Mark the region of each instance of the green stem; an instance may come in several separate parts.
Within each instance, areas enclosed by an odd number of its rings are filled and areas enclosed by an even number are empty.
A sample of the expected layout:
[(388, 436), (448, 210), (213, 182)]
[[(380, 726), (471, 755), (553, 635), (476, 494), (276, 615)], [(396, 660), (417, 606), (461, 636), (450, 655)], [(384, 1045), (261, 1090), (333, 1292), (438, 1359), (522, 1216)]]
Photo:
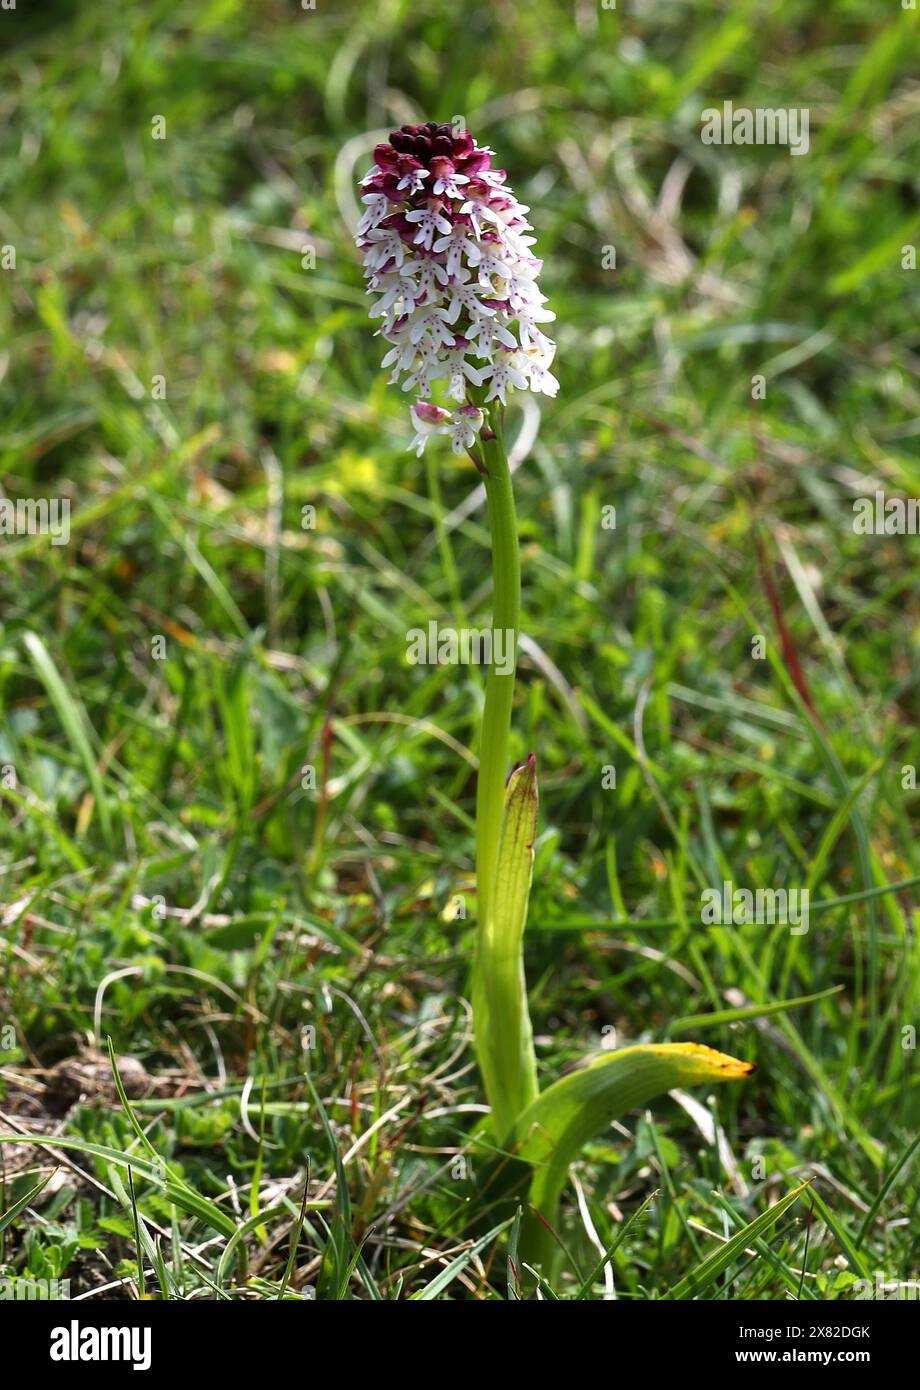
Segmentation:
[[(473, 990), (474, 1030), (476, 1049), (498, 1141), (510, 1131), (519, 1114), (536, 1095), (536, 1070), (523, 969), (520, 936), (506, 904), (497, 910), (496, 867), (505, 809), (505, 792), (509, 766), (509, 739), (514, 687), (514, 669), (520, 617), (520, 565), (516, 518), (511, 479), (498, 410), (494, 410), (490, 422), (495, 437), (481, 441), (481, 461), (486, 470), (485, 480), (493, 559), (493, 659), (487, 675), (481, 739), (476, 811), (477, 894), (479, 926)], [(496, 656), (498, 631), (507, 638), (511, 669), (499, 670)]]
[(499, 629), (514, 632), (512, 670), (502, 675), (493, 660), (488, 672), (483, 716), (476, 807), (476, 844), (477, 890), (480, 926), (487, 920), (504, 805), (504, 794), (507, 775), (510, 726), (514, 689), (514, 664), (520, 617), (520, 566), (516, 517), (509, 466), (500, 425), (494, 439), (483, 442), (482, 451), (487, 473), (485, 480), (492, 545), (493, 569), (493, 634)]

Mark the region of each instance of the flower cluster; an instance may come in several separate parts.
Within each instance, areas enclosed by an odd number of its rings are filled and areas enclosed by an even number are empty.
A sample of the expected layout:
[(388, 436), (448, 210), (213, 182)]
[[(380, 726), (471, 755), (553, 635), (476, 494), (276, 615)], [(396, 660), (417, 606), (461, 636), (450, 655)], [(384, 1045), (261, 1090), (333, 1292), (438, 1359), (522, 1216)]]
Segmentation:
[[(416, 433), (412, 446), (420, 454), (430, 433), (450, 433), (457, 454), (470, 447), (483, 421), (482, 411), (468, 400), (469, 387), (489, 386), (484, 400), (505, 402), (509, 386), (555, 395), (559, 385), (550, 370), (556, 346), (537, 326), (554, 319), (536, 282), (542, 263), (532, 255), (526, 211), (506, 185), (506, 172), (492, 167), (492, 150), (478, 146), (468, 132), (431, 122), (404, 126), (375, 148), (375, 164), (362, 181), (364, 212), (356, 232), (369, 292), (378, 296), (370, 316), (381, 319), (380, 333), (391, 345), (382, 366), (392, 368), (391, 380), (419, 397), (411, 412)], [(433, 382), (447, 380), (447, 395), (461, 404), (454, 412), (429, 404)]]

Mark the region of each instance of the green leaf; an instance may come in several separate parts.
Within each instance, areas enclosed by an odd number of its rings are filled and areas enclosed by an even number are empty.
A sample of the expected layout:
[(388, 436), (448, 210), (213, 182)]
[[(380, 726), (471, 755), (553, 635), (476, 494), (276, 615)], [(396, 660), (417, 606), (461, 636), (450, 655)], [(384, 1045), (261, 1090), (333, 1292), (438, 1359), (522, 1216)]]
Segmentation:
[(35, 633), (27, 632), (23, 635), (23, 643), (56, 711), (74, 752), (83, 764), (99, 816), (103, 835), (108, 845), (112, 843), (112, 829), (109, 807), (102, 780), (88, 734), (88, 720), (84, 709), (65, 684), (45, 645)]
[(810, 1178), (777, 1202), (710, 1255), (663, 1296), (667, 1300), (680, 1300), (699, 1297), (712, 1282), (750, 1245), (767, 1232), (810, 1184)]
[(853, 1239), (842, 1221), (838, 1220), (817, 1191), (813, 1190), (811, 1194), (815, 1208), (838, 1242), (852, 1269), (862, 1278), (871, 1282), (872, 1275)]
[(25, 1209), (50, 1181), (57, 1169), (55, 1169), (42, 1179), (32, 1188), (28, 1191), (0, 1216), (0, 1232), (9, 1227), (19, 1214)]
[(508, 1242), (506, 1279), (507, 1295), (509, 1301), (519, 1301), (521, 1297), (520, 1289), (519, 1260), (518, 1248), (519, 1244), (522, 1210), (519, 1206), (515, 1214)]
[(470, 1262), (482, 1249), (511, 1226), (514, 1218), (509, 1218), (493, 1228), (442, 1269), (434, 1279), (422, 1289), (410, 1296), (413, 1301), (432, 1301)]
[(753, 1070), (753, 1066), (697, 1043), (635, 1046), (611, 1053), (558, 1080), (532, 1102), (519, 1119), (507, 1147), (534, 1169), (529, 1197), (537, 1219), (530, 1225), (532, 1264), (542, 1259), (548, 1271), (552, 1249), (552, 1228), (569, 1167), (585, 1144), (621, 1115), (674, 1088), (743, 1078)]
[(532, 754), (526, 764), (513, 770), (508, 782), (490, 906), (480, 932), (474, 976), (473, 1001), (476, 1047), (496, 1134), (501, 1138), (510, 1132), (516, 1118), (537, 1094), (536, 1068), (523, 967), (522, 948), (533, 868), (538, 809), (536, 762)]
[(72, 1149), (127, 1169), (134, 1168), (160, 1187), (167, 1201), (199, 1219), (208, 1226), (226, 1236), (232, 1236), (236, 1230), (236, 1223), (216, 1205), (193, 1190), (170, 1179), (164, 1182), (162, 1165), (140, 1155), (128, 1155), (115, 1148), (63, 1136), (50, 1138), (34, 1135), (25, 1136), (0, 1134), (0, 1143), (28, 1142), (37, 1146), (48, 1145), (57, 1148)]
[(856, 1242), (856, 1246), (861, 1246), (866, 1237), (888, 1194), (902, 1170), (906, 1168), (920, 1144), (920, 1135), (916, 1135), (902, 1152), (882, 1186), (877, 1196), (870, 1207), (861, 1226)]
[(676, 1020), (667, 1030), (672, 1034), (716, 1026), (722, 1024), (755, 1019), (790, 1010), (796, 1007), (821, 1000), (840, 992), (845, 986), (836, 985), (816, 993), (766, 1004), (756, 1004), (704, 1014), (689, 1015)]
[(650, 1205), (659, 1195), (658, 1188), (646, 1197), (642, 1203), (623, 1225), (596, 1265), (581, 1285), (575, 1296), (576, 1301), (587, 1299), (595, 1282), (600, 1276), (605, 1266), (612, 1260), (614, 1255), (634, 1225), (639, 1224)]

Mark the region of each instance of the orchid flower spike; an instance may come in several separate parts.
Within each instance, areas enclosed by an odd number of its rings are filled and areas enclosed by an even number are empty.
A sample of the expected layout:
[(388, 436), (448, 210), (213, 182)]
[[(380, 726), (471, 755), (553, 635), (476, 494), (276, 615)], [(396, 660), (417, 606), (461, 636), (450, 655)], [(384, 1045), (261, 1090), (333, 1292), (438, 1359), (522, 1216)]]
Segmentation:
[[(403, 126), (375, 149), (375, 164), (362, 181), (364, 210), (355, 238), (364, 255), (364, 272), (368, 293), (376, 297), (369, 316), (382, 320), (378, 332), (391, 345), (381, 365), (392, 368), (391, 382), (418, 395), (411, 413), (416, 435), (409, 447), (421, 454), (431, 433), (450, 433), (455, 454), (471, 448), (484, 417), (469, 389), (487, 386), (486, 403), (497, 399), (504, 405), (509, 387), (555, 395), (559, 384), (550, 371), (556, 345), (538, 326), (555, 318), (536, 282), (543, 263), (530, 253), (534, 243), (525, 208), (507, 187), (505, 171), (492, 167), (492, 151), (450, 125), (431, 123)], [(446, 381), (446, 396), (460, 404), (454, 412), (429, 403), (434, 382)]]

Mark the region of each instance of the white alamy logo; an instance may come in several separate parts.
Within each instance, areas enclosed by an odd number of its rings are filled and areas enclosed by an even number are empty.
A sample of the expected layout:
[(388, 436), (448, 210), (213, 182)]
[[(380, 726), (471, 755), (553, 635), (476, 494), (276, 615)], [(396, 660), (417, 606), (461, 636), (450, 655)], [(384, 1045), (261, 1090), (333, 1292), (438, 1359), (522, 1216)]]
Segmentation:
[[(69, 1301), (71, 1296), (70, 1291), (71, 1283), (70, 1279), (35, 1279), (19, 1277), (13, 1279), (0, 1277), (0, 1301), (54, 1301), (58, 1300)], [(11, 1050), (3, 1046), (4, 1029), (0, 1029), (0, 1051)]]
[(857, 534), (900, 535), (920, 533), (920, 499), (895, 497), (887, 498), (884, 492), (878, 490), (873, 497), (856, 498), (853, 503), (853, 531)]
[(70, 500), (54, 498), (32, 498), (20, 499), (0, 498), (0, 536), (50, 535), (52, 545), (66, 545), (70, 537)]
[(112, 1327), (86, 1326), (81, 1328), (78, 1320), (73, 1319), (68, 1326), (56, 1326), (51, 1333), (50, 1358), (55, 1361), (74, 1362), (98, 1362), (117, 1361), (132, 1362), (134, 1370), (148, 1370), (151, 1364), (151, 1327)]
[(802, 935), (808, 932), (809, 889), (762, 889), (752, 890), (735, 888), (731, 881), (724, 881), (720, 888), (704, 888), (701, 897), (701, 920), (704, 925), (789, 924), (791, 935)]
[(407, 662), (412, 665), (492, 665), (496, 673), (503, 676), (512, 676), (515, 667), (516, 639), (514, 629), (476, 629), (439, 627), (436, 621), (430, 620), (426, 628), (412, 628), (407, 633)]
[(864, 1278), (858, 1279), (852, 1287), (853, 1297), (858, 1300), (889, 1301), (920, 1301), (920, 1280), (899, 1280), (893, 1276), (887, 1276), (876, 1270), (873, 1279)]
[(806, 155), (809, 148), (809, 110), (805, 108), (780, 109), (735, 107), (731, 101), (724, 101), (722, 109), (711, 107), (702, 112), (700, 120), (704, 122), (700, 140), (705, 144), (744, 145), (787, 145), (792, 156)]

